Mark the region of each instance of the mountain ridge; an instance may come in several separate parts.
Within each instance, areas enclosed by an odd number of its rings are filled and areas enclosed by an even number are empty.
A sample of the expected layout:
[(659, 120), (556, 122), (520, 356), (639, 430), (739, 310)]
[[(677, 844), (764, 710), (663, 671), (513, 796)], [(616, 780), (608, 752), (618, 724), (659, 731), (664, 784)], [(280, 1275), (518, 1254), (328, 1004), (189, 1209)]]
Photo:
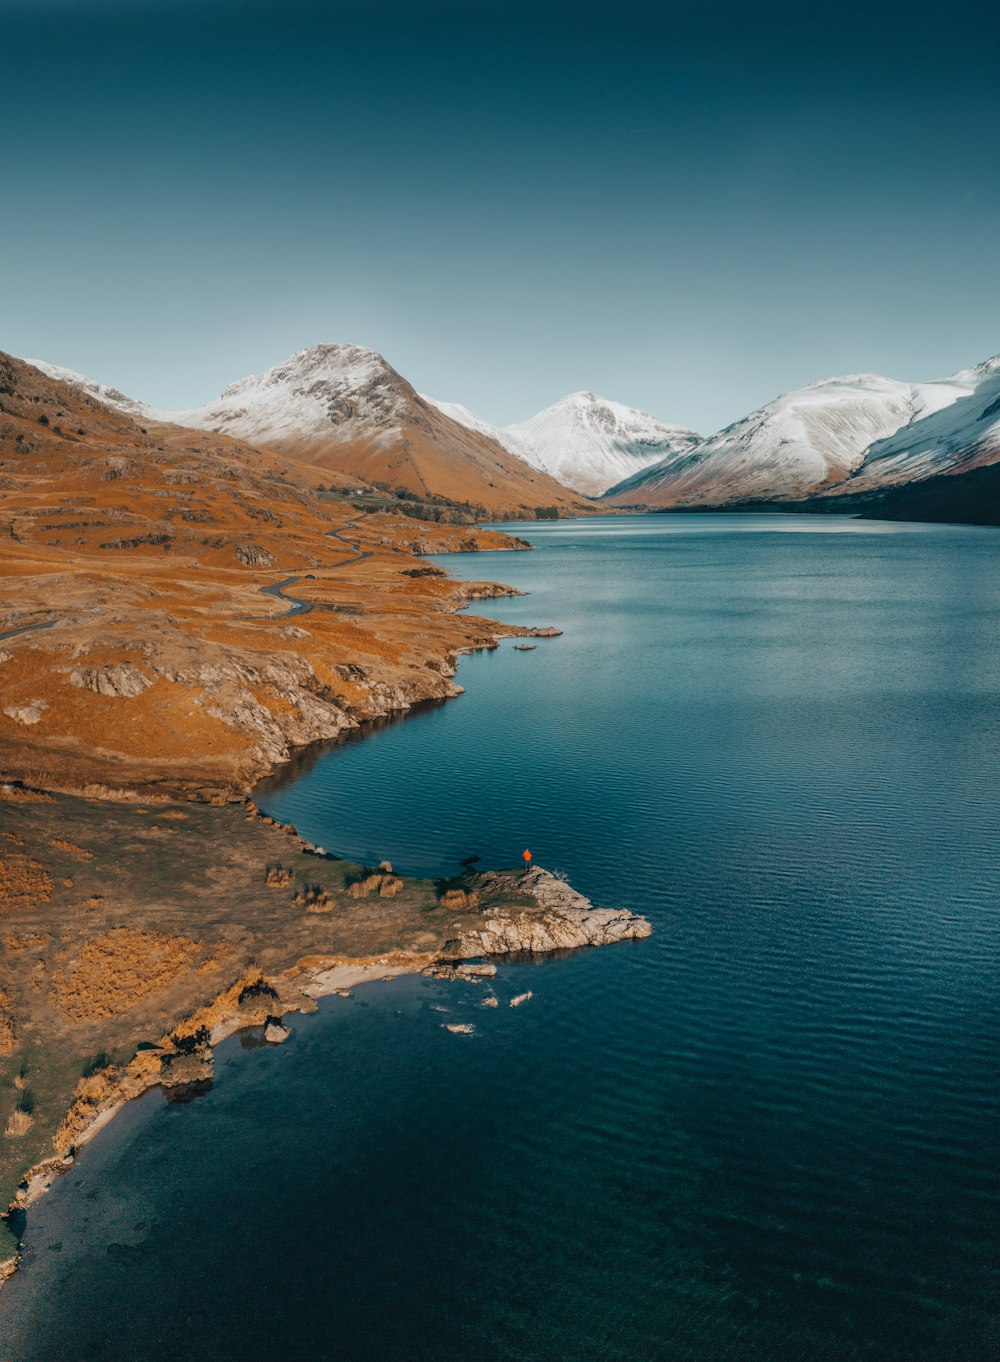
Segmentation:
[(778, 397), (704, 441), (687, 455), (671, 456), (612, 487), (602, 499), (612, 505), (688, 506), (733, 505), (745, 501), (784, 502), (865, 492), (992, 462), (1000, 457), (1000, 404), (1000, 356), (944, 378), (910, 384), (867, 372), (816, 381)]
[(529, 463), (585, 496), (599, 496), (618, 480), (670, 454), (691, 448), (703, 438), (688, 428), (659, 420), (648, 413), (600, 396), (587, 389), (570, 393), (523, 421), (496, 428), (460, 404), (428, 400), (458, 421), (489, 434)]
[(533, 518), (537, 513), (574, 514), (590, 510), (588, 503), (484, 433), (465, 427), (425, 400), (379, 353), (366, 347), (336, 342), (306, 347), (259, 374), (248, 375), (227, 386), (218, 398), (200, 407), (181, 410), (158, 409), (62, 367), (31, 361), (46, 374), (74, 384), (106, 404), (141, 418), (230, 436), (287, 456), (322, 473), (335, 472), (406, 495), (469, 506), (492, 518)]

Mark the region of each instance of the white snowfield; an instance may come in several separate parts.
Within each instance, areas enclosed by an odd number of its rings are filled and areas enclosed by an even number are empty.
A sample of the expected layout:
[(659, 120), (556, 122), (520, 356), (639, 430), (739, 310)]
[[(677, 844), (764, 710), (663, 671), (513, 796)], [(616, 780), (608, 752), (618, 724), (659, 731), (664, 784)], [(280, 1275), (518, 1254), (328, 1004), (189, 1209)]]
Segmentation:
[(868, 373), (818, 381), (778, 398), (708, 439), (687, 455), (671, 455), (612, 488), (607, 495), (616, 504), (715, 505), (748, 499), (795, 500), (819, 493), (846, 494), (904, 482), (1000, 458), (1000, 411), (989, 410), (1000, 394), (1000, 358), (941, 380), (910, 384)]
[(161, 419), (263, 443), (325, 436), (345, 440), (361, 434), (387, 443), (396, 437), (405, 419), (406, 396), (404, 382), (380, 355), (367, 348), (350, 344), (328, 344), (305, 348), (261, 374), (248, 376), (227, 387), (217, 400), (199, 408), (162, 414)]
[(82, 389), (91, 396), (104, 403), (135, 417), (146, 417), (150, 419), (167, 419), (157, 416), (148, 404), (130, 397), (116, 389), (99, 383), (70, 369), (37, 359), (25, 359), (25, 362), (32, 365), (53, 379), (70, 383)]
[(942, 380), (908, 384), (870, 373), (821, 380), (781, 396), (709, 438), (588, 392), (571, 393), (524, 422), (498, 428), (461, 406), (421, 396), (376, 351), (352, 344), (324, 344), (303, 349), (264, 373), (240, 380), (203, 407), (182, 411), (159, 410), (68, 369), (37, 360), (28, 361), (52, 377), (74, 383), (94, 397), (133, 416), (227, 433), (252, 442), (365, 438), (378, 444), (392, 444), (403, 427), (426, 426), (437, 410), (459, 424), (496, 441), (511, 454), (576, 491), (595, 497), (605, 492), (613, 505), (722, 505), (745, 500), (787, 500), (861, 492), (1000, 461), (1000, 355)]
[(690, 429), (661, 422), (647, 413), (587, 392), (577, 392), (566, 396), (525, 421), (502, 427), (493, 426), (459, 404), (427, 399), (457, 422), (491, 436), (513, 453), (570, 488), (587, 496), (598, 496), (616, 482), (676, 452), (687, 451), (697, 446), (702, 437)]

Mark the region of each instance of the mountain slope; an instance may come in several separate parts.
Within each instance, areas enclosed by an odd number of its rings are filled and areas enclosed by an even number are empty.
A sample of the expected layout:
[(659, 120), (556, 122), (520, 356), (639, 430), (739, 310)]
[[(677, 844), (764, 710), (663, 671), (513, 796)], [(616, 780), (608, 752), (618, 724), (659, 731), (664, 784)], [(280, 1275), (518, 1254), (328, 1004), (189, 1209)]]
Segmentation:
[(973, 467), (963, 472), (940, 474), (894, 487), (865, 499), (859, 510), (861, 518), (987, 525), (1000, 525), (1000, 464)]
[(911, 385), (869, 373), (819, 381), (784, 395), (704, 441), (689, 454), (673, 455), (611, 489), (606, 498), (614, 504), (687, 505), (723, 504), (748, 499), (797, 499), (839, 485), (861, 466), (870, 447), (915, 420), (952, 403), (962, 394), (961, 386), (952, 381)]
[(329, 344), (303, 349), (263, 374), (250, 376), (228, 387), (216, 401), (194, 410), (159, 414), (175, 423), (223, 432), (273, 449), (320, 468), (340, 470), (423, 497), (436, 496), (482, 506), (490, 513), (533, 514), (537, 507), (555, 507), (568, 514), (587, 509), (583, 501), (486, 434), (457, 422), (423, 397), (376, 352), (355, 345)]
[(854, 475), (835, 491), (845, 494), (910, 483), (954, 470), (961, 471), (994, 463), (1000, 458), (1000, 355), (933, 385), (923, 385), (952, 397), (946, 405), (928, 407), (893, 434), (872, 444)]
[(154, 409), (142, 401), (131, 398), (117, 389), (105, 385), (67, 368), (37, 359), (28, 358), (21, 361), (32, 366), (56, 381), (72, 384), (100, 402), (137, 418), (157, 419)]
[(662, 459), (690, 452), (700, 444), (702, 437), (690, 429), (660, 421), (644, 412), (587, 392), (572, 393), (527, 420), (507, 427), (504, 434), (523, 441), (538, 454), (540, 467), (568, 485), (594, 496), (621, 480)]
[(376, 483), (423, 498), (438, 498), (473, 505), (494, 516), (531, 517), (540, 507), (571, 515), (588, 510), (590, 505), (485, 432), (468, 428), (425, 399), (375, 351), (354, 345), (328, 344), (301, 350), (265, 373), (241, 379), (204, 407), (178, 411), (157, 409), (65, 368), (27, 360), (52, 378), (71, 383), (99, 401), (140, 419), (223, 433), (295, 459), (339, 480)]
[(492, 426), (461, 405), (426, 399), (450, 417), (501, 442), (507, 449), (566, 485), (587, 496), (597, 496), (614, 484), (669, 455), (692, 450), (702, 438), (687, 428), (662, 422), (646, 413), (588, 392), (577, 392), (566, 396), (527, 420), (501, 428)]
[(455, 653), (520, 630), (456, 611), (477, 589), (425, 571), (422, 555), (468, 548), (524, 547), (495, 531), (422, 524), (401, 515), (358, 514), (349, 501), (318, 494), (291, 461), (232, 438), (135, 418), (26, 363), (0, 353), (0, 784), (16, 777), (47, 785), (213, 794), (248, 787), (298, 746), (335, 736), (360, 721), (458, 692), (452, 680)]

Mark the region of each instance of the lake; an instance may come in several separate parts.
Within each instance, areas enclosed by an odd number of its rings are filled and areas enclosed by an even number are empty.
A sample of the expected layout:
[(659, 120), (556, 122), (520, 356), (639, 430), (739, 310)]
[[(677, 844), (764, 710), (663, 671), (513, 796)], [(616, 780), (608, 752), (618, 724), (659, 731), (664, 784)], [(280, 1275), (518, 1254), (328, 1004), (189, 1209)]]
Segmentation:
[[(415, 871), (455, 870), (463, 856), (510, 866), (525, 847), (599, 903), (642, 911), (655, 926), (650, 940), (499, 968), (499, 1009), (484, 1009), (482, 988), (405, 977), (323, 1002), (280, 1049), (235, 1038), (220, 1048), (213, 1090), (186, 1106), (152, 1093), (132, 1104), (31, 1214), (24, 1271), (0, 1293), (0, 1359), (325, 1360), (399, 1362), (994, 1362), (1000, 1354), (1000, 989), (1000, 531), (819, 517), (685, 514), (517, 525), (538, 552), (447, 557), (441, 564), (466, 579), (501, 579), (531, 594), (469, 607), (513, 622), (559, 626), (563, 637), (463, 658), (457, 676), (467, 693), (298, 763), (293, 780), (260, 795), (262, 806), (330, 850)], [(473, 1022), (474, 1036), (447, 1033), (443, 1021)], [(529, 988), (534, 996), (515, 1011), (503, 1004)]]

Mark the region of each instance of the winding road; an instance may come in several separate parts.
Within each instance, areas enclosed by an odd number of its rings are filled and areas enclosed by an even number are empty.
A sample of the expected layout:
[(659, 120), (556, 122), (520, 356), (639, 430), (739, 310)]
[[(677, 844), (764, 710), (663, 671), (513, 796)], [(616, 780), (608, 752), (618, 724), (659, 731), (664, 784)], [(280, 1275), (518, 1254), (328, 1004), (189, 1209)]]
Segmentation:
[[(285, 594), (284, 589), (301, 580), (316, 580), (316, 574), (292, 576), (275, 583), (260, 588), (260, 592), (289, 602), (291, 607), (281, 614), (247, 618), (255, 620), (279, 619), (307, 613), (316, 608), (334, 608), (324, 604), (300, 600)], [(344, 543), (354, 551), (353, 556), (329, 565), (326, 570), (339, 569), (362, 561), (372, 556), (372, 550), (361, 551), (358, 544), (345, 539), (339, 531), (329, 531), (326, 536)], [(46, 621), (31, 624), (0, 632), (0, 642), (31, 632), (50, 628), (61, 622), (59, 618), (53, 618)], [(355, 528), (353, 522), (345, 528)]]
[[(290, 608), (281, 614), (256, 617), (249, 617), (255, 620), (280, 619), (307, 613), (316, 608), (325, 609), (336, 608), (322, 603), (304, 601), (285, 594), (284, 589), (302, 580), (316, 580), (316, 574), (295, 575), (259, 589), (262, 593), (290, 602)], [(336, 531), (328, 531), (326, 537), (334, 538), (346, 544), (354, 551), (353, 556), (327, 566), (326, 570), (339, 569), (362, 561), (372, 556), (373, 551), (369, 550), (361, 551), (358, 544), (345, 539), (341, 533)], [(353, 522), (345, 528), (355, 528)]]

